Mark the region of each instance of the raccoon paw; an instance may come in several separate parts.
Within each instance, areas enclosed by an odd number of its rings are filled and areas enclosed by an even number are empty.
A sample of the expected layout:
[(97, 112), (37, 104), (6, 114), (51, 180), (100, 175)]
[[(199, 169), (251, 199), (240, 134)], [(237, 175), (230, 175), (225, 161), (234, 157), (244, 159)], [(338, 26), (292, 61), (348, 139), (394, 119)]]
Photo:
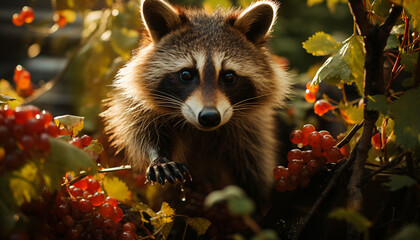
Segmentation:
[(182, 163), (178, 162), (169, 161), (166, 157), (160, 157), (154, 160), (153, 160), (149, 167), (148, 167), (146, 175), (148, 180), (152, 182), (157, 182), (164, 186), (166, 180), (173, 184), (175, 182), (175, 178), (182, 182), (184, 178), (183, 174), (185, 173), (189, 175), (189, 171)]

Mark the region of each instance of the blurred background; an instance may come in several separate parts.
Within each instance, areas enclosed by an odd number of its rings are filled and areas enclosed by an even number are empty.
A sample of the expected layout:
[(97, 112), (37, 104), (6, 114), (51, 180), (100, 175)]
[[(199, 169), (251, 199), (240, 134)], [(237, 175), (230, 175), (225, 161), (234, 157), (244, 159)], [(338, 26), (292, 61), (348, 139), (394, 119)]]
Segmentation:
[[(1, 0), (0, 7), (0, 79), (4, 79), (14, 86), (13, 77), (15, 66), (22, 65), (31, 75), (31, 79), (36, 89), (33, 97), (29, 98), (31, 103), (49, 111), (55, 116), (65, 114), (81, 115), (85, 117), (85, 131), (95, 131), (100, 123), (97, 115), (101, 110), (101, 101), (107, 95), (108, 87), (117, 71), (129, 58), (132, 50), (137, 46), (140, 36), (141, 25), (137, 1), (109, 0), (94, 0), (90, 1), (76, 0), (28, 0)], [(302, 48), (302, 43), (315, 33), (321, 31), (331, 34), (338, 41), (342, 41), (353, 33), (353, 22), (346, 3), (341, 3), (330, 6), (329, 3), (339, 1), (282, 0), (270, 47), (274, 54), (282, 57), (282, 61), (288, 64), (289, 71), (293, 74), (295, 83), (295, 95), (291, 100), (290, 108), (283, 115), (294, 125), (298, 125), (302, 122), (316, 122), (320, 120), (312, 111), (313, 104), (304, 102), (305, 83), (312, 79), (313, 75), (325, 59), (321, 57), (313, 57)], [(253, 1), (245, 0), (220, 1), (208, 0), (172, 0), (171, 3), (183, 6), (196, 7), (203, 7), (211, 11), (218, 5), (225, 7), (244, 7)], [(23, 6), (33, 7), (35, 17), (33, 23), (16, 26), (12, 23), (12, 15), (20, 12)], [(329, 92), (328, 87), (321, 85), (321, 92)], [(330, 97), (334, 98), (334, 93), (327, 93)]]

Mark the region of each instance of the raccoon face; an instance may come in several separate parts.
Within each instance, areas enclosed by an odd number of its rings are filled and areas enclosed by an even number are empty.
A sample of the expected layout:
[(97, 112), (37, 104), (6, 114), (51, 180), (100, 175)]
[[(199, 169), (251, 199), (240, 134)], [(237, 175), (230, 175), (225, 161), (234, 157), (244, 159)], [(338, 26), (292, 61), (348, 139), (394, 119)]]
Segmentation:
[(151, 98), (156, 106), (169, 114), (178, 115), (197, 128), (206, 131), (214, 130), (228, 122), (238, 112), (251, 110), (264, 102), (274, 87), (272, 81), (273, 72), (268, 61), (269, 57), (263, 45), (274, 21), (277, 6), (273, 2), (263, 1), (253, 5), (241, 12), (234, 11), (224, 12), (220, 11), (210, 14), (200, 11), (187, 11), (174, 8), (165, 2), (158, 0), (143, 0), (141, 6), (142, 18), (151, 39), (150, 48), (143, 67), (142, 78)]

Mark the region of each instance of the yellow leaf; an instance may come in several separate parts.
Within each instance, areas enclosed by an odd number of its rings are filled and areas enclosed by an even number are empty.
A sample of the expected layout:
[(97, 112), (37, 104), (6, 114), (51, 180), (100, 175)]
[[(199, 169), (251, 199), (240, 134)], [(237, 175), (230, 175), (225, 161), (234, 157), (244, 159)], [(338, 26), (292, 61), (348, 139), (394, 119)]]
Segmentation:
[(112, 196), (113, 197), (119, 201), (124, 202), (131, 199), (131, 191), (130, 191), (125, 183), (117, 177), (111, 176), (113, 177), (105, 176), (103, 183), (104, 188), (108, 196)]
[(314, 5), (322, 3), (324, 0), (307, 0), (307, 5), (310, 7)]
[(148, 223), (149, 221), (145, 219), (143, 213), (147, 213), (150, 217), (155, 217), (157, 215), (147, 204), (140, 202), (138, 202), (131, 208), (135, 211), (139, 211), (141, 213), (142, 221)]
[(302, 43), (304, 49), (309, 53), (315, 56), (324, 56), (337, 52), (340, 45), (331, 35), (323, 32), (316, 32), (313, 36), (309, 37), (308, 40)]
[(174, 214), (175, 214), (174, 210), (170, 207), (168, 203), (164, 202), (163, 201), (161, 208), (154, 217), (150, 218), (150, 220), (155, 230), (165, 227), (165, 225), (170, 224), (173, 222)]
[(13, 109), (23, 103), (23, 100), (17, 93), (10, 84), (9, 82), (3, 79), (1, 79), (0, 82), (0, 94), (2, 94), (9, 97), (15, 98), (16, 100), (7, 102), (10, 108), (11, 107)]
[(196, 232), (198, 236), (205, 234), (205, 233), (208, 229), (210, 227), (211, 223), (210, 221), (204, 218), (188, 218), (186, 221), (187, 224), (193, 228)]
[(61, 116), (58, 116), (54, 118), (55, 123), (59, 126), (61, 125), (67, 130), (72, 130), (73, 132), (73, 136), (75, 136), (83, 129), (84, 117), (69, 115), (65, 115)]
[(30, 202), (33, 197), (37, 196), (36, 185), (35, 185), (38, 181), (37, 177), (38, 169), (36, 165), (32, 162), (28, 162), (28, 163), (24, 165), (21, 169), (13, 172), (13, 176), (10, 180), (9, 186), (13, 193), (15, 201), (19, 206), (25, 202)]

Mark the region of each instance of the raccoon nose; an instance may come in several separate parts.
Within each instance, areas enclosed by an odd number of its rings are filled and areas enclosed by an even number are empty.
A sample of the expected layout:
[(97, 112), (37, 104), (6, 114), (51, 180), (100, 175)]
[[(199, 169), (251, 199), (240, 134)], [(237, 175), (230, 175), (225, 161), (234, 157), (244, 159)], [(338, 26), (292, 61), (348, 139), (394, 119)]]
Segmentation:
[(215, 107), (204, 107), (199, 114), (198, 119), (200, 124), (205, 127), (214, 127), (218, 125), (221, 121), (221, 117), (219, 112), (218, 111)]

